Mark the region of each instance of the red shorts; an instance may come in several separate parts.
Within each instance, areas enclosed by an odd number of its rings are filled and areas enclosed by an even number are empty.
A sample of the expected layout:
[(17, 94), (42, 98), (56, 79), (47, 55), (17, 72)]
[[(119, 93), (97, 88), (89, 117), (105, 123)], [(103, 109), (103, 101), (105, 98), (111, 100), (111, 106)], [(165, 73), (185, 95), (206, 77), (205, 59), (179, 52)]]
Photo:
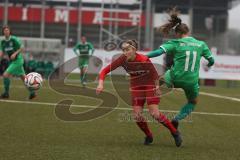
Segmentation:
[(150, 105), (154, 104), (158, 105), (160, 101), (159, 95), (157, 94), (156, 89), (154, 85), (147, 85), (149, 86), (145, 85), (147, 86), (141, 86), (133, 87), (130, 89), (132, 97), (132, 106), (142, 106), (142, 108), (147, 100), (147, 104)]

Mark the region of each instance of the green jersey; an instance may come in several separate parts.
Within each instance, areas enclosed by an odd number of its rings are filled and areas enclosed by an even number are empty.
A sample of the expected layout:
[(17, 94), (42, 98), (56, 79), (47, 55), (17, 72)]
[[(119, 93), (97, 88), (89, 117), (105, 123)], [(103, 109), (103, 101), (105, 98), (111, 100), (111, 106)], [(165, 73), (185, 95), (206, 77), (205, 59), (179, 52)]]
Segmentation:
[[(12, 54), (18, 50), (22, 47), (22, 44), (20, 40), (15, 36), (10, 36), (8, 40), (6, 39), (1, 40), (0, 47), (0, 51), (4, 52), (3, 53), (8, 55), (9, 57), (10, 58)], [(18, 62), (22, 63), (23, 61), (23, 57), (21, 53), (19, 53), (16, 58), (17, 59), (12, 60), (12, 62), (15, 61), (13, 62)]]
[(166, 54), (170, 54), (173, 55), (174, 59), (173, 58), (174, 63), (173, 67), (171, 69), (171, 75), (174, 81), (177, 82), (183, 83), (194, 84), (198, 83), (199, 77), (199, 72), (201, 56), (209, 60), (212, 56), (211, 52), (205, 42), (201, 41), (198, 40), (192, 37), (186, 37), (184, 38), (171, 40), (167, 42), (160, 46), (166, 53)]
[(94, 49), (93, 45), (89, 42), (84, 43), (86, 44), (80, 43), (79, 43), (73, 48), (75, 49), (73, 49), (76, 54), (78, 54), (77, 51), (81, 54), (79, 55), (92, 55), (94, 50)]

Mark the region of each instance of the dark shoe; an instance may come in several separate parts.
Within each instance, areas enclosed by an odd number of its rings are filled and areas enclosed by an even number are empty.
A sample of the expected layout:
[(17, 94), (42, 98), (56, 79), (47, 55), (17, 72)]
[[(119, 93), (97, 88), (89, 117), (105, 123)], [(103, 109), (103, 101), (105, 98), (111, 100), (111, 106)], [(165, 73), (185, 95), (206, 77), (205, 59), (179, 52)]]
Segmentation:
[(176, 146), (179, 147), (180, 147), (182, 143), (182, 139), (181, 134), (178, 130), (176, 133), (172, 133), (172, 135), (175, 141)]
[(37, 97), (36, 93), (31, 93), (29, 96), (29, 100), (31, 100)]
[(150, 145), (153, 141), (153, 137), (151, 137), (147, 136), (146, 138), (145, 136), (144, 145)]
[(87, 83), (85, 81), (81, 84), (85, 87), (86, 87)]
[(173, 119), (171, 122), (173, 126), (177, 129), (178, 129), (179, 124), (178, 120)]
[(2, 96), (0, 98), (3, 99), (8, 99), (9, 98), (9, 94), (8, 93), (4, 93), (0, 95)]

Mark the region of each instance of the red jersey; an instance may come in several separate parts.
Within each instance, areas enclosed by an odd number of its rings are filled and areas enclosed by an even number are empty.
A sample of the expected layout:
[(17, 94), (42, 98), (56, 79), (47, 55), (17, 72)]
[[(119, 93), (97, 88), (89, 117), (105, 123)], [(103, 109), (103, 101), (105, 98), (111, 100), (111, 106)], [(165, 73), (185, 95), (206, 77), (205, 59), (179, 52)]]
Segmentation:
[(134, 60), (132, 61), (127, 61), (127, 57), (124, 55), (122, 55), (115, 60), (110, 64), (103, 69), (100, 73), (99, 78), (100, 80), (104, 80), (106, 75), (111, 71), (112, 71), (121, 66), (122, 67), (124, 68), (126, 72), (130, 75), (130, 81), (131, 87), (141, 86), (146, 85), (154, 85), (155, 87), (155, 83), (158, 78), (158, 74), (154, 66), (148, 57), (144, 55), (136, 53), (136, 56)]

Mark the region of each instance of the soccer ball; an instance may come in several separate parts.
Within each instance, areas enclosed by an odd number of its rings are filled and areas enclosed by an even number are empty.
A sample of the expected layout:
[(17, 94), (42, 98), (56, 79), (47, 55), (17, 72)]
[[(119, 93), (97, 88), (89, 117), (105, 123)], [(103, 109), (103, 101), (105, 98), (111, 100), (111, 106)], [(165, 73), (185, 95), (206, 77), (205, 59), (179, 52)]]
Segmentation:
[(40, 89), (40, 88), (42, 85), (43, 80), (41, 75), (40, 74), (35, 72), (32, 72), (28, 74), (25, 76), (24, 82), (27, 87), (31, 89), (36, 90)]

